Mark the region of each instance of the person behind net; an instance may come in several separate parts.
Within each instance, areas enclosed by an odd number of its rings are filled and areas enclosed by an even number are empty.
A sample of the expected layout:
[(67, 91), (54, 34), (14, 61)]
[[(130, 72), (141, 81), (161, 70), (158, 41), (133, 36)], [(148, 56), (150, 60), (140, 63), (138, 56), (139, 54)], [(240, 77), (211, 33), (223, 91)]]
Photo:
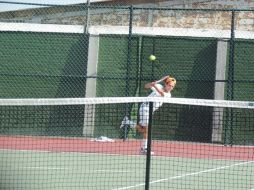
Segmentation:
[[(147, 142), (148, 132), (149, 112), (149, 102), (145, 102), (140, 105), (139, 112), (139, 121), (138, 125), (137, 122), (130, 120), (126, 115), (124, 118), (120, 126), (120, 128), (122, 128), (127, 125), (131, 127), (132, 128), (136, 128), (137, 131), (142, 134), (143, 140), (142, 140), (140, 153), (142, 154), (146, 154), (147, 150)], [(171, 92), (174, 88), (176, 84), (176, 79), (172, 77), (168, 76), (166, 76), (161, 79), (157, 81), (152, 82), (145, 84), (144, 88), (146, 89), (150, 89), (153, 91), (147, 96), (150, 97), (171, 97)], [(157, 110), (160, 106), (161, 107), (163, 103), (154, 103), (153, 110), (153, 112)], [(163, 81), (164, 85), (158, 84)], [(151, 154), (155, 154), (152, 151)]]

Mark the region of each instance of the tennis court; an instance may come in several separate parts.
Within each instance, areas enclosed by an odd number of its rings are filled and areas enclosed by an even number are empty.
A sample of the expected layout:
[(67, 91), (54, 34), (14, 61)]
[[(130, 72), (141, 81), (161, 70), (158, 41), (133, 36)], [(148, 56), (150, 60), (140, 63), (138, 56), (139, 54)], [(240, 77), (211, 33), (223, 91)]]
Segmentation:
[[(0, 118), (0, 190), (34, 190), (38, 189), (47, 190), (97, 189), (102, 190), (144, 189), (161, 190), (199, 190), (254, 190), (254, 105), (253, 98), (254, 90), (253, 59), (254, 43), (253, 10), (229, 9), (234, 3), (226, 3), (224, 9), (218, 9), (215, 2), (211, 4), (212, 9), (204, 9), (207, 3), (200, 2), (192, 4), (183, 1), (182, 8), (177, 8), (180, 2), (145, 1), (122, 5), (117, 2), (97, 1), (90, 6), (90, 2), (72, 5), (49, 5), (36, 9), (0, 13), (0, 39), (1, 69)], [(167, 83), (157, 80), (165, 76), (176, 79), (177, 84), (172, 96), (171, 100), (146, 98), (150, 92), (143, 88), (148, 82)], [(147, 133), (140, 134), (128, 124), (119, 129), (125, 117), (138, 124), (142, 116), (150, 119), (147, 123)], [(144, 102), (149, 111), (154, 105), (164, 103), (153, 113), (140, 113), (140, 106)], [(103, 136), (113, 141), (96, 141)], [(139, 150), (149, 151), (147, 155), (141, 155)], [(1, 2), (5, 4), (15, 4), (15, 2)], [(150, 54), (155, 56), (153, 60), (149, 60)], [(150, 155), (150, 150), (154, 151), (155, 155)], [(222, 1), (217, 4), (219, 8)]]
[[(14, 137), (0, 136), (1, 189), (105, 189), (109, 190), (131, 189), (136, 190), (145, 188), (146, 162), (146, 156), (138, 154), (140, 140), (129, 140), (124, 142), (119, 139), (114, 139), (114, 142), (98, 142), (93, 139), (69, 138), (24, 137), (18, 136)], [(189, 143), (169, 141), (156, 141), (152, 143), (155, 155), (151, 157), (150, 189), (233, 189), (237, 190), (254, 188), (254, 178), (253, 174), (254, 166), (254, 147), (232, 146), (227, 146), (197, 143)]]

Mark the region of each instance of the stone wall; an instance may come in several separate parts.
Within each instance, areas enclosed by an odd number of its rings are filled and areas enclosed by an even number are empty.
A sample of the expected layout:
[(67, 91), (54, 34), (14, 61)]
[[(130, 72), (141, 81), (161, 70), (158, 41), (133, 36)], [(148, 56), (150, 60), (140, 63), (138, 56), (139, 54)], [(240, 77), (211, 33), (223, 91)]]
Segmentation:
[[(236, 30), (254, 31), (254, 9), (254, 2), (250, 0), (173, 0), (164, 1), (160, 0), (154, 1), (150, 0), (145, 3), (141, 0), (139, 0), (139, 4), (134, 5), (140, 7), (153, 5), (155, 8), (163, 7), (197, 9), (213, 9), (213, 11), (177, 10), (153, 10), (135, 9), (133, 17), (133, 26), (152, 27), (183, 28), (208, 29), (214, 29), (229, 30), (231, 26), (231, 18), (232, 16), (231, 11), (214, 11), (214, 9), (247, 9), (250, 11), (236, 11)], [(5, 13), (0, 13), (0, 22), (16, 22), (33, 23), (54, 24), (85, 25), (87, 13), (85, 8), (81, 6), (70, 7), (67, 6), (59, 8), (45, 8), (33, 10), (28, 10)], [(91, 9), (89, 18), (90, 26), (129, 26), (129, 10), (117, 8), (111, 9), (99, 8), (97, 9)], [(132, 0), (126, 1), (112, 1), (115, 3), (132, 3)]]

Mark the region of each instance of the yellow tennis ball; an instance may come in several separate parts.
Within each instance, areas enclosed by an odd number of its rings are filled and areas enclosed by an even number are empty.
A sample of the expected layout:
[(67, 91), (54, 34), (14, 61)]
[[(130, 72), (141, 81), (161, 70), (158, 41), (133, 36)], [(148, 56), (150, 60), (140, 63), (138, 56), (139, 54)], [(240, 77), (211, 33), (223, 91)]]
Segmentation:
[(150, 55), (149, 58), (150, 61), (155, 61), (156, 60), (156, 56), (152, 55)]

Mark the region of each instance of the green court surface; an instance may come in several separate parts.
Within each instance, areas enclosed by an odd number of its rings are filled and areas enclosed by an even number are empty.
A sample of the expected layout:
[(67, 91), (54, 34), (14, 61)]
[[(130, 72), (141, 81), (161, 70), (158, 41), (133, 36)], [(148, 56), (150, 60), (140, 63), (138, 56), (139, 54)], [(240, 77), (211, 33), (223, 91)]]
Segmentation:
[[(93, 190), (97, 189), (102, 190), (121, 190), (125, 189), (138, 190), (145, 189), (145, 176), (146, 156), (142, 155), (126, 155), (98, 153), (53, 152), (29, 150), (0, 150), (0, 160), (1, 180), (0, 189), (5, 190), (17, 189), (28, 190), (42, 189), (63, 190), (82, 190), (86, 189)], [(179, 189), (212, 190), (216, 189), (231, 190), (249, 190), (254, 189), (254, 161), (246, 161), (228, 160), (187, 158), (159, 156), (152, 156), (151, 162), (150, 185), (150, 189), (154, 190), (165, 189), (170, 189), (175, 190)]]

